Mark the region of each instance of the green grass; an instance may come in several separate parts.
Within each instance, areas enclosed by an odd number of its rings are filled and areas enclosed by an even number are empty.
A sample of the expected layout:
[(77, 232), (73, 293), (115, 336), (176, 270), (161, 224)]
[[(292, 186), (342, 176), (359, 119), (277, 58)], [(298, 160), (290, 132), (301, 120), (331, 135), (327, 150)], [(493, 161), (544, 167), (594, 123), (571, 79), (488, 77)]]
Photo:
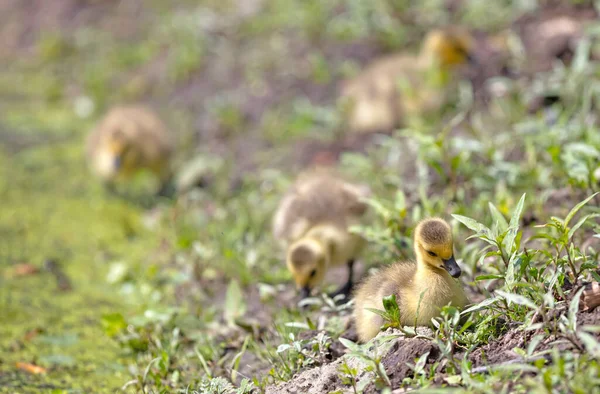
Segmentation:
[[(451, 218), (458, 257), (464, 269), (463, 283), (477, 300), (466, 312), (447, 307), (428, 338), (439, 349), (438, 356), (415, 358), (411, 374), (398, 381), (373, 350), (345, 340), (349, 308), (319, 297), (305, 310), (295, 305), (293, 284), (270, 232), (271, 215), (295, 174), (289, 161), (297, 143), (307, 138), (333, 142), (344, 134), (334, 100), (337, 80), (358, 68), (353, 59), (341, 58), (330, 49), (369, 42), (383, 52), (416, 45), (424, 30), (457, 17), (465, 25), (496, 31), (524, 11), (519, 5), (467, 1), (465, 8), (452, 18), (435, 0), (412, 6), (404, 1), (306, 1), (272, 0), (259, 12), (245, 16), (230, 2), (154, 4), (145, 10), (138, 34), (125, 40), (94, 25), (42, 36), (29, 56), (15, 56), (0, 78), (0, 392), (112, 392), (174, 392), (245, 393), (292, 379), (296, 372), (329, 364), (336, 349), (349, 348), (337, 375), (349, 391), (388, 386), (436, 390), (449, 387), (466, 392), (597, 392), (599, 367), (598, 328), (581, 324), (575, 306), (579, 293), (568, 285), (598, 280), (598, 176), (600, 143), (596, 111), (599, 63), (586, 60), (586, 45), (580, 48), (574, 64), (537, 77), (524, 86), (506, 81), (510, 94), (493, 100), (488, 110), (474, 109), (465, 84), (448, 112), (379, 138), (362, 154), (345, 152), (340, 159), (341, 171), (373, 188), (372, 222), (355, 229), (371, 242), (362, 259), (368, 268), (413, 256), (410, 245), (413, 227), (422, 218), (433, 215)], [(212, 184), (170, 202), (145, 196), (147, 180), (142, 176), (134, 185), (129, 201), (108, 195), (86, 169), (82, 146), (85, 135), (105, 109), (114, 104), (139, 100), (152, 102), (178, 135), (181, 149), (176, 162), (185, 165), (193, 156), (211, 171)], [(526, 336), (524, 347), (513, 350), (520, 362), (487, 369), (474, 365), (472, 355), (509, 334)], [(565, 95), (553, 122), (525, 110), (527, 96), (547, 83)], [(213, 147), (246, 140), (259, 140), (266, 149), (231, 152), (217, 161)], [(55, 276), (43, 267), (44, 260), (56, 258), (74, 289), (60, 292)], [(329, 89), (329, 97), (312, 103), (299, 89)], [(20, 361), (46, 367), (47, 374), (33, 375), (15, 367)], [(41, 269), (36, 275), (14, 276), (16, 265), (27, 262)], [(373, 379), (361, 382), (351, 358), (362, 360)], [(245, 100), (266, 100), (265, 112), (255, 114)], [(239, 166), (253, 164), (238, 183)], [(268, 91), (285, 86), (280, 96), (268, 97)], [(554, 341), (562, 341), (567, 350), (552, 349)], [(386, 316), (394, 327), (393, 302)]]

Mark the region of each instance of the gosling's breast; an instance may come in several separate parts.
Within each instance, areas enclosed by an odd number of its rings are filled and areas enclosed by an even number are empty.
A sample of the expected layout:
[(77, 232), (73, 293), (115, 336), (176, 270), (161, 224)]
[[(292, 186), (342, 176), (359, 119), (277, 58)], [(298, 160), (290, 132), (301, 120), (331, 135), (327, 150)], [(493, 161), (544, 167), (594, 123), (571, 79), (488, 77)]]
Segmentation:
[(113, 155), (105, 150), (101, 150), (97, 152), (93, 160), (93, 166), (98, 175), (105, 178), (109, 178), (115, 175), (116, 172), (114, 155)]

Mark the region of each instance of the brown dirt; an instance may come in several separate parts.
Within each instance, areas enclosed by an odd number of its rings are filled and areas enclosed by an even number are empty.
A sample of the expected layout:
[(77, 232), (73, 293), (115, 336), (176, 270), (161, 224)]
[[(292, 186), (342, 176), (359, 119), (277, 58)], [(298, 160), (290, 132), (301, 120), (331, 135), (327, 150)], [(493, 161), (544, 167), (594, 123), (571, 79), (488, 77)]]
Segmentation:
[(528, 74), (550, 70), (554, 62), (559, 59), (568, 64), (572, 60), (577, 41), (582, 37), (584, 24), (598, 18), (598, 14), (591, 2), (576, 5), (555, 1), (535, 12), (524, 15), (516, 20), (513, 27), (522, 40), (527, 55), (527, 63), (524, 71)]
[[(88, 0), (5, 0), (0, 3), (0, 58), (17, 54), (31, 53), (38, 39), (49, 32), (59, 32), (67, 34), (82, 26), (97, 26), (112, 32), (121, 38), (131, 37), (137, 32), (137, 28), (143, 25), (146, 19), (141, 19), (144, 0), (133, 0), (125, 2), (114, 0), (102, 1)], [(130, 23), (133, 19), (136, 23)]]
[[(409, 364), (413, 365), (419, 357), (428, 352), (427, 366), (431, 365), (439, 358), (439, 351), (436, 345), (428, 340), (417, 338), (399, 338), (381, 359), (393, 387), (398, 388), (405, 377), (412, 377), (412, 370)], [(275, 394), (306, 393), (324, 394), (338, 389), (344, 392), (351, 392), (350, 388), (342, 383), (338, 370), (343, 359), (335, 357), (333, 362), (316, 368), (302, 371), (289, 381), (268, 387), (266, 393)], [(520, 359), (519, 355), (512, 351), (515, 347), (526, 349), (531, 338), (535, 335), (535, 331), (521, 331), (517, 329), (512, 329), (500, 337), (477, 349), (468, 356), (473, 368), (515, 361)], [(562, 351), (574, 349), (574, 345), (565, 340), (555, 337), (549, 337), (538, 345), (537, 351), (545, 350), (554, 347)], [(578, 312), (578, 326), (600, 324), (600, 308), (592, 312)], [(357, 359), (347, 358), (349, 364), (359, 370), (358, 381), (365, 379), (372, 379), (372, 376), (366, 374)], [(376, 393), (380, 392), (372, 382), (365, 387), (365, 393)], [(442, 366), (436, 381), (443, 382), (444, 370)], [(344, 348), (340, 347), (341, 352), (334, 354), (339, 357), (343, 355)], [(346, 333), (344, 337), (353, 340)], [(350, 324), (349, 334), (353, 328)]]
[[(521, 331), (517, 329), (512, 329), (500, 337), (477, 349), (469, 355), (469, 359), (472, 363), (472, 367), (477, 367), (502, 363), (520, 358), (518, 354), (514, 353), (513, 349), (517, 347), (522, 349), (526, 349), (530, 340), (537, 333), (534, 331)], [(556, 343), (557, 338), (551, 336), (539, 344), (535, 351), (545, 350), (554, 347), (560, 350), (574, 349), (573, 345), (565, 341), (560, 341)], [(584, 325), (596, 325), (600, 324), (600, 310), (596, 309), (594, 312), (578, 312), (578, 324), (580, 327)]]
[[(428, 361), (427, 365), (433, 363), (437, 358), (439, 354), (438, 347), (430, 341), (416, 338), (396, 342), (388, 354), (383, 358), (382, 362), (388, 374), (392, 387), (399, 387), (405, 377), (413, 377), (413, 371), (409, 364), (414, 365), (417, 359), (424, 354), (429, 352)], [(379, 392), (372, 383), (366, 388), (365, 393), (377, 393)]]
[(524, 332), (515, 330), (511, 330), (499, 338), (487, 344), (476, 350), (469, 356), (469, 360), (473, 363), (473, 367), (495, 364), (514, 359), (519, 357), (513, 352), (514, 347), (525, 348), (529, 339), (535, 335), (533, 331)]
[(579, 326), (580, 327), (584, 325), (600, 325), (600, 308), (596, 308), (596, 309), (590, 312), (579, 312), (577, 316), (578, 327)]

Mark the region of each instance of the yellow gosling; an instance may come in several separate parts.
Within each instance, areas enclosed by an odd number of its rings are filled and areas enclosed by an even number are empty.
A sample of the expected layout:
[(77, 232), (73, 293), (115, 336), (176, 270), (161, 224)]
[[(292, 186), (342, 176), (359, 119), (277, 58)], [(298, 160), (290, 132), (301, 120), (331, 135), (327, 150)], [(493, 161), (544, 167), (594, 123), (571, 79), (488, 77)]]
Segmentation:
[(86, 142), (86, 154), (92, 172), (101, 179), (108, 186), (112, 188), (115, 182), (128, 180), (139, 171), (143, 169), (151, 171), (161, 182), (161, 193), (163, 192), (171, 175), (170, 162), (174, 148), (172, 137), (163, 123), (150, 109), (139, 106), (125, 106), (112, 108), (90, 133)]
[(370, 194), (369, 187), (350, 183), (331, 171), (322, 170), (307, 173), (299, 177), (291, 189), (282, 200), (273, 218), (273, 233), (275, 238), (286, 252), (286, 263), (302, 296), (307, 297), (312, 290), (321, 284), (329, 267), (346, 264), (349, 271), (347, 282), (331, 296), (342, 294), (348, 296), (353, 285), (353, 263), (365, 245), (365, 240), (359, 236), (348, 231), (349, 226), (359, 223), (367, 210), (367, 205), (361, 200)]
[(377, 272), (360, 285), (355, 294), (354, 316), (360, 341), (366, 342), (376, 336), (383, 324), (383, 318), (366, 308), (383, 310), (382, 298), (395, 294), (400, 311), (400, 324), (405, 325), (413, 325), (426, 326), (431, 324), (431, 319), (438, 316), (441, 308), (449, 303), (461, 309), (469, 302), (460, 283), (455, 279), (461, 275), (461, 271), (454, 258), (453, 249), (453, 240), (450, 226), (443, 219), (433, 218), (422, 221), (415, 230), (414, 243), (416, 262), (398, 262)]
[(420, 53), (416, 55), (401, 53), (385, 57), (373, 63), (355, 78), (344, 82), (341, 89), (341, 100), (347, 111), (347, 123), (350, 130), (356, 132), (388, 131), (398, 126), (406, 123), (407, 118), (425, 115), (439, 110), (446, 103), (448, 87), (452, 81), (452, 73), (456, 67), (473, 60), (471, 53), (475, 41), (468, 32), (456, 27), (430, 31), (423, 41)]

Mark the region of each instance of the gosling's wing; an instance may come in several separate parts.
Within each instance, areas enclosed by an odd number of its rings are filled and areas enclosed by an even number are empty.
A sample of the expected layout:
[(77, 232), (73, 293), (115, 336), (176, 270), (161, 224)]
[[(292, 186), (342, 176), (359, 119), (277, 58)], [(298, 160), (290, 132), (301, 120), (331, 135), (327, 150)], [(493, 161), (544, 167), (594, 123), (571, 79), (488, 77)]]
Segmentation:
[(352, 130), (367, 132), (381, 130), (388, 130), (401, 123), (404, 115), (401, 104), (402, 98), (400, 86), (410, 84), (414, 81), (414, 70), (417, 66), (417, 57), (400, 54), (386, 57), (375, 62), (356, 77), (342, 83), (340, 94), (340, 100), (347, 102), (349, 106), (349, 110), (347, 119), (348, 125)]
[(143, 151), (145, 156), (150, 160), (157, 159), (165, 159), (172, 154), (174, 147), (174, 141), (173, 136), (158, 115), (148, 108), (139, 106), (127, 108), (126, 116), (132, 120), (135, 124), (135, 128), (132, 128), (133, 137), (138, 141), (140, 147)]
[(398, 267), (390, 266), (380, 269), (380, 270), (369, 277), (362, 283), (358, 287), (355, 293), (355, 298), (354, 317), (356, 322), (358, 335), (361, 341), (365, 342), (376, 336), (384, 322), (382, 317), (378, 314), (370, 310), (379, 310), (384, 311), (383, 298), (391, 295), (395, 295), (397, 304), (402, 308), (402, 301), (400, 297), (399, 287), (402, 283), (398, 283), (395, 273)]
[(304, 204), (300, 196), (293, 192), (290, 192), (284, 196), (277, 209), (273, 217), (272, 230), (275, 239), (284, 247), (289, 243), (300, 238), (310, 228), (311, 224), (309, 220), (303, 216), (303, 212), (302, 208)]

